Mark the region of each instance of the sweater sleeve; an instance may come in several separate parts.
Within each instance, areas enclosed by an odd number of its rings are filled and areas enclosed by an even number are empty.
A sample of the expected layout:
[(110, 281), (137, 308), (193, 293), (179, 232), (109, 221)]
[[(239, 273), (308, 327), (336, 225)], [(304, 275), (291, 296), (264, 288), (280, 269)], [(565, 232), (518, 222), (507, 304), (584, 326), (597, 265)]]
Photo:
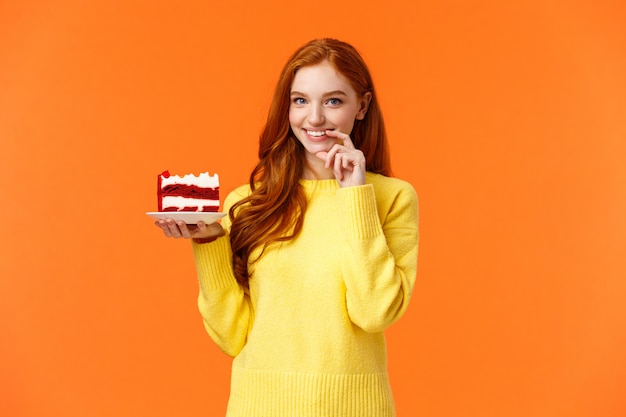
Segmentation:
[[(229, 222), (226, 217), (222, 224), (228, 233), (211, 243), (201, 244), (192, 243), (199, 285), (198, 307), (206, 330), (213, 340), (223, 352), (232, 357), (236, 356), (245, 346), (249, 329), (253, 320), (253, 310), (251, 306), (249, 294), (239, 285), (234, 276), (232, 268), (232, 253), (228, 234)], [(225, 202), (225, 210), (229, 203), (230, 195)]]
[[(353, 323), (368, 332), (381, 332), (401, 317), (407, 309), (416, 278), (418, 245), (418, 200), (414, 189), (406, 182), (396, 190), (376, 189), (372, 184), (356, 187), (338, 189), (341, 223), (344, 228), (345, 243), (342, 258), (342, 265), (346, 291), (346, 299), (348, 314)], [(376, 197), (376, 191), (382, 195)]]

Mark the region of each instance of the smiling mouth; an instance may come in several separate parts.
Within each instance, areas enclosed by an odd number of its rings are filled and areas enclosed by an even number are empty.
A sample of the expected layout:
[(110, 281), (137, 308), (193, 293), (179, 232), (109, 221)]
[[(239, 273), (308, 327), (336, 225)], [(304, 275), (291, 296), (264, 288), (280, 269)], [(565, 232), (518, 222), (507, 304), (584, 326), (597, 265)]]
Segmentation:
[(326, 135), (326, 130), (316, 131), (304, 129), (307, 134), (313, 137), (321, 137)]

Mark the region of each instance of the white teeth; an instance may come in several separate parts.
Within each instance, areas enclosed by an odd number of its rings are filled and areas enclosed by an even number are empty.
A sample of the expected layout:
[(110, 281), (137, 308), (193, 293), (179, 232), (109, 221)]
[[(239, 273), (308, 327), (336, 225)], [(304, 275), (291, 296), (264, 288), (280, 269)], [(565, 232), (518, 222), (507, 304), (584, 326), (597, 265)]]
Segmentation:
[(312, 135), (310, 136), (320, 137), (325, 135), (325, 131), (312, 131), (306, 130), (307, 134)]

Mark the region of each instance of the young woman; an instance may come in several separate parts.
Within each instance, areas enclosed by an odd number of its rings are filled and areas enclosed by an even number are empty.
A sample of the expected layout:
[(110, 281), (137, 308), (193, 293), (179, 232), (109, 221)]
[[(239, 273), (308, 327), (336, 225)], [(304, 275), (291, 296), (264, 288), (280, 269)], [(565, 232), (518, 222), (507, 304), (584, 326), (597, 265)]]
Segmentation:
[(401, 317), (407, 308), (416, 277), (418, 245), (418, 205), (415, 190), (406, 182), (391, 177), (385, 128), (371, 77), (365, 63), (353, 47), (341, 41), (324, 39), (311, 41), (299, 49), (283, 68), (260, 141), (259, 161), (247, 184), (232, 191), (223, 202), (229, 216), (220, 224), (190, 226), (170, 220), (156, 222), (167, 237), (192, 239), (200, 289), (198, 304), (207, 332), (224, 352), (233, 357), (231, 389), (227, 415), (231, 417), (383, 417), (396, 415), (387, 372), (384, 330)]

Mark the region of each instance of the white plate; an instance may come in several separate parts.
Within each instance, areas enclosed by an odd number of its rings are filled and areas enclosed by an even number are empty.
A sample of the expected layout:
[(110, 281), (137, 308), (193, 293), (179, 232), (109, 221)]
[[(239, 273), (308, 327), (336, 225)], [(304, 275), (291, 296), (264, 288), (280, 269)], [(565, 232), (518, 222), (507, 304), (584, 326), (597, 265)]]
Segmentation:
[(200, 221), (204, 221), (207, 225), (215, 222), (226, 215), (226, 213), (220, 212), (171, 212), (147, 212), (146, 214), (151, 217), (155, 219), (173, 219), (177, 221), (181, 220), (188, 224), (195, 224)]

